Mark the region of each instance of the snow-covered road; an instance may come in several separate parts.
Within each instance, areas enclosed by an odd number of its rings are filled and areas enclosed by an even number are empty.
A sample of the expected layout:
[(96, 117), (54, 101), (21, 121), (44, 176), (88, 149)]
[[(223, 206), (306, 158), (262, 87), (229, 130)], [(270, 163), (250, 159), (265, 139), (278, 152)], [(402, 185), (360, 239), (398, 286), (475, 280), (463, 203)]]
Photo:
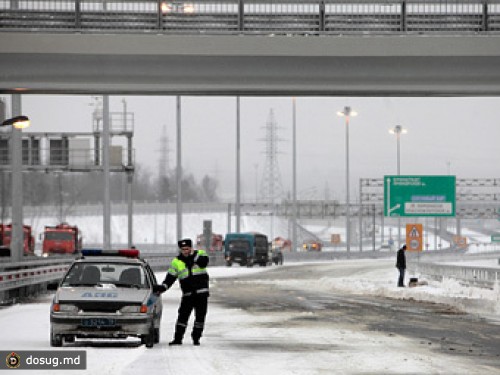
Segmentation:
[[(419, 341), (402, 336), (345, 327), (341, 324), (324, 326), (320, 325), (305, 327), (301, 325), (283, 326), (282, 322), (294, 318), (306, 318), (312, 313), (305, 311), (275, 313), (269, 314), (248, 312), (238, 308), (227, 308), (212, 302), (209, 307), (206, 332), (200, 347), (193, 347), (188, 339), (181, 347), (168, 347), (176, 319), (180, 290), (176, 286), (163, 295), (164, 307), (161, 342), (151, 350), (136, 344), (136, 340), (130, 339), (118, 345), (108, 341), (77, 341), (76, 346), (64, 346), (63, 350), (84, 349), (87, 353), (87, 371), (57, 371), (57, 373), (122, 374), (234, 374), (426, 374), (498, 374), (498, 368), (478, 366), (471, 357), (445, 354)], [(399, 289), (394, 286), (397, 274), (391, 261), (365, 261), (355, 261), (357, 272), (348, 276), (324, 278), (313, 286), (333, 292), (337, 290), (356, 290), (357, 294), (386, 295), (402, 298), (456, 300), (457, 296), (439, 285), (429, 285), (424, 287)], [(49, 350), (49, 308), (51, 297), (45, 296), (32, 303), (0, 308), (0, 349), (8, 351), (23, 350)], [(253, 273), (266, 272), (272, 268), (239, 268), (211, 267), (210, 272), (214, 287), (220, 279)], [(492, 295), (480, 297), (493, 306), (493, 313), (488, 309), (487, 314), (498, 317), (498, 291), (492, 291)], [(339, 271), (347, 266), (347, 262), (336, 262)], [(293, 273), (302, 265), (286, 265)], [(467, 298), (473, 299), (475, 293), (469, 289)], [(33, 374), (33, 371), (16, 370), (17, 373)], [(157, 278), (163, 279), (164, 274), (160, 273)]]

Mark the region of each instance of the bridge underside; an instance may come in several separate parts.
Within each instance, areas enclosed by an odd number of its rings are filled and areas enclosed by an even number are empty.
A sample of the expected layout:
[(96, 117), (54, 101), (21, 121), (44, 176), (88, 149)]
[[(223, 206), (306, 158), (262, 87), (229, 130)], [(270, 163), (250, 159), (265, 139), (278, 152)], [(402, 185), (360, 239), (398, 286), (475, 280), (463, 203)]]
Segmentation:
[(235, 35), (201, 36), (61, 34), (22, 33), (0, 33), (0, 93), (140, 94), (151, 95), (212, 95), (397, 96), (495, 96), (500, 94), (500, 36), (346, 36), (336, 37), (322, 36), (241, 36)]

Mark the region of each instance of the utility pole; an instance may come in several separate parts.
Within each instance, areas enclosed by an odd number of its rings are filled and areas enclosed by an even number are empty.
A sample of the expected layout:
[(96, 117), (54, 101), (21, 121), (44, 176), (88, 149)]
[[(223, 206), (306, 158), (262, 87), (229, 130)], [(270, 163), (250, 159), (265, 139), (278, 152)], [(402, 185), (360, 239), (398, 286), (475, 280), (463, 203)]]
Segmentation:
[(181, 158), (182, 154), (181, 149), (181, 139), (182, 141), (181, 132), (181, 97), (177, 95), (176, 100), (177, 128), (177, 164), (176, 168), (177, 190), (177, 206), (176, 210), (177, 224), (177, 238), (180, 239), (182, 238), (182, 162)]
[(241, 188), (240, 165), (241, 160), (240, 151), (240, 98), (238, 95), (236, 98), (236, 205), (235, 209), (236, 223), (236, 232), (238, 233), (240, 232), (241, 214)]

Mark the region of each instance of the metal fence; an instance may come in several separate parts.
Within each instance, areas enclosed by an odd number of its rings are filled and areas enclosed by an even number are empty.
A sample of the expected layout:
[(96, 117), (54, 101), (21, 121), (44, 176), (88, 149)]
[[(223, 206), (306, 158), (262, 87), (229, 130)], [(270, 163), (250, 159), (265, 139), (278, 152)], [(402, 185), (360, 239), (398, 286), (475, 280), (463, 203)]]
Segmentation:
[(136, 1), (131, 0), (111, 1), (79, 0), (0, 0), (0, 31), (123, 32), (138, 32), (172, 34), (192, 33), (213, 34), (221, 33), (270, 34), (340, 35), (345, 34), (429, 34), (440, 33), (463, 34), (492, 33), (500, 31), (500, 0), (270, 0), (231, 0), (163, 1), (156, 0)]

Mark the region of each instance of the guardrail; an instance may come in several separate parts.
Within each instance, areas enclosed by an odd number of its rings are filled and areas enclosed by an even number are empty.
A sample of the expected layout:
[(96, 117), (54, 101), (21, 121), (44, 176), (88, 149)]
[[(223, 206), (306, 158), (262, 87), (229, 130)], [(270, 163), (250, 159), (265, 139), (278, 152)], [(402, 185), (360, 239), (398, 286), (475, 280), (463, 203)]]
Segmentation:
[(409, 269), (413, 272), (429, 277), (435, 280), (441, 281), (447, 278), (451, 278), (470, 285), (481, 287), (494, 288), (500, 281), (500, 268), (490, 268), (471, 266), (447, 265), (422, 262), (410, 264)]
[[(421, 254), (408, 254), (407, 258), (408, 268), (411, 272), (418, 274), (424, 275), (433, 279), (441, 281), (445, 278), (453, 278), (466, 284), (486, 288), (493, 288), (498, 283), (500, 283), (500, 268), (490, 268), (474, 266), (461, 266), (440, 264), (428, 262), (422, 262), (421, 259), (434, 260), (453, 259), (457, 260), (457, 250), (451, 250), (426, 252)], [(361, 252), (322, 252), (315, 253), (307, 252), (284, 253), (284, 262), (313, 261), (322, 261), (340, 259), (351, 259), (390, 258), (395, 260), (395, 252), (373, 251), (365, 251)], [(458, 258), (463, 259), (482, 259), (486, 257), (493, 258), (500, 256), (500, 252), (493, 252), (488, 254), (463, 254)]]
[[(48, 258), (43, 257), (31, 256), (26, 256), (24, 260), (19, 262), (9, 262), (11, 261), (0, 262), (0, 273), (10, 271), (22, 269), (27, 269), (46, 266), (63, 265), (71, 264), (74, 256), (57, 255), (59, 256), (52, 256)], [(5, 258), (0, 258), (1, 261)]]
[(37, 295), (45, 292), (45, 285), (49, 282), (58, 280), (64, 275), (72, 261), (72, 258), (34, 259), (21, 262), (9, 262), (0, 264), (0, 303), (5, 303), (14, 301), (21, 297), (28, 297)]
[(44, 283), (60, 279), (68, 269), (70, 265), (55, 265), (51, 266), (22, 269), (14, 271), (0, 272), (0, 291), (4, 291), (32, 285)]
[(1, 0), (0, 5), (0, 31), (37, 31), (120, 32), (140, 32), (172, 34), (191, 33), (218, 34), (222, 33), (328, 35), (355, 34), (388, 34), (407, 33), (418, 34), (441, 33), (491, 33), (500, 31), (500, 6), (497, 0), (359, 0), (355, 1), (337, 0), (201, 0), (186, 1), (132, 0), (110, 1), (82, 0), (54, 0), (50, 1), (28, 0)]

